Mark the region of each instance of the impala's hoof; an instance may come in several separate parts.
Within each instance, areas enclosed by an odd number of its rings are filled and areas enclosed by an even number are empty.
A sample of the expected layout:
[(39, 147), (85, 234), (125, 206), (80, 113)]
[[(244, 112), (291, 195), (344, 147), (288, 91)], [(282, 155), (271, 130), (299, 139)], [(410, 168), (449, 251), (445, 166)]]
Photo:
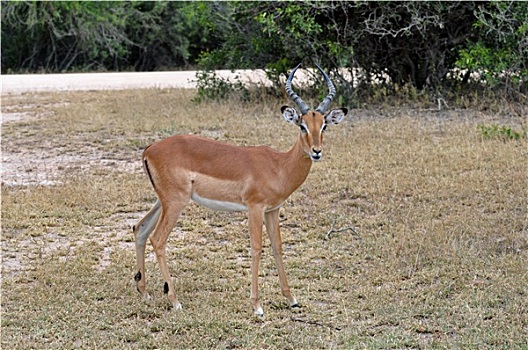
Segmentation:
[(292, 298), (290, 302), (290, 308), (300, 308), (300, 306), (297, 301), (296, 298)]
[(261, 319), (264, 318), (264, 313), (262, 308), (260, 307), (258, 308), (254, 311), (254, 315)]
[(181, 312), (183, 309), (181, 303), (177, 302), (179, 303), (174, 304), (173, 307), (173, 311), (177, 312)]

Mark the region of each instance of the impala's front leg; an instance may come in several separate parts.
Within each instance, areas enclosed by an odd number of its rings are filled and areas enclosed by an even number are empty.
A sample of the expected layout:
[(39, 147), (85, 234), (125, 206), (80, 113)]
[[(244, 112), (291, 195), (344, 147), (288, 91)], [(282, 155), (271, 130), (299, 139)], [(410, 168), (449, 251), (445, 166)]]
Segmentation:
[(251, 250), (252, 262), (251, 273), (252, 277), (251, 282), (251, 290), (250, 301), (254, 310), (255, 315), (262, 317), (264, 314), (258, 298), (258, 286), (259, 268), (262, 252), (262, 236), (263, 214), (263, 209), (259, 207), (257, 208), (249, 208), (249, 226), (251, 245)]
[(291, 308), (299, 307), (296, 299), (291, 292), (287, 280), (282, 255), (282, 243), (279, 222), (279, 209), (270, 212), (266, 212), (264, 217), (267, 231), (270, 241), (278, 273), (280, 285), (282, 293), (288, 300)]

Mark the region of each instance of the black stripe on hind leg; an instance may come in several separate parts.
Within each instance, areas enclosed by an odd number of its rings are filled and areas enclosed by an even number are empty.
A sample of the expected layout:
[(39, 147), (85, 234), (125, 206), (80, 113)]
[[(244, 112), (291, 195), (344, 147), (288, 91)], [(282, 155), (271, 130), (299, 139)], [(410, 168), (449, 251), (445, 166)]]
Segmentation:
[(139, 270), (135, 276), (134, 275), (134, 280), (137, 282), (141, 281), (142, 277), (142, 275), (140, 271)]

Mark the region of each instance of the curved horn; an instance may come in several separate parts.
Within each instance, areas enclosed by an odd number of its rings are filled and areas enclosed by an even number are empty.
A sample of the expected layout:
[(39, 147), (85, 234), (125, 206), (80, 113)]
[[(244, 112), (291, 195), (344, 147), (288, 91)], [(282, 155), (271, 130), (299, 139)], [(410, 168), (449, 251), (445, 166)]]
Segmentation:
[(300, 63), (299, 65), (294, 68), (287, 79), (285, 89), (292, 101), (296, 103), (300, 110), (302, 115), (305, 115), (309, 110), (310, 109), (304, 101), (293, 91), (291, 86), (292, 80), (296, 71), (301, 65)]
[(325, 80), (327, 84), (329, 89), (329, 93), (327, 97), (320, 103), (316, 110), (323, 114), (325, 113), (327, 108), (334, 96), (336, 92), (336, 90), (328, 75), (325, 73), (319, 65), (315, 64), (321, 73), (322, 73)]

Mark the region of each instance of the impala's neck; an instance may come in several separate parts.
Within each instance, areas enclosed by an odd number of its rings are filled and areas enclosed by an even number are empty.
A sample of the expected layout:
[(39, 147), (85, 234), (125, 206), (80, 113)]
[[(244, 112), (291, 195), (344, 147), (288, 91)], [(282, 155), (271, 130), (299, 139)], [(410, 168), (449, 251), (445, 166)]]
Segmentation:
[(291, 188), (291, 192), (295, 191), (305, 180), (309, 173), (312, 163), (312, 161), (307, 153), (304, 151), (303, 146), (301, 135), (299, 135), (297, 141), (289, 151), (285, 153), (285, 163), (283, 164), (283, 168), (287, 177), (288, 177), (286, 182), (290, 184)]

